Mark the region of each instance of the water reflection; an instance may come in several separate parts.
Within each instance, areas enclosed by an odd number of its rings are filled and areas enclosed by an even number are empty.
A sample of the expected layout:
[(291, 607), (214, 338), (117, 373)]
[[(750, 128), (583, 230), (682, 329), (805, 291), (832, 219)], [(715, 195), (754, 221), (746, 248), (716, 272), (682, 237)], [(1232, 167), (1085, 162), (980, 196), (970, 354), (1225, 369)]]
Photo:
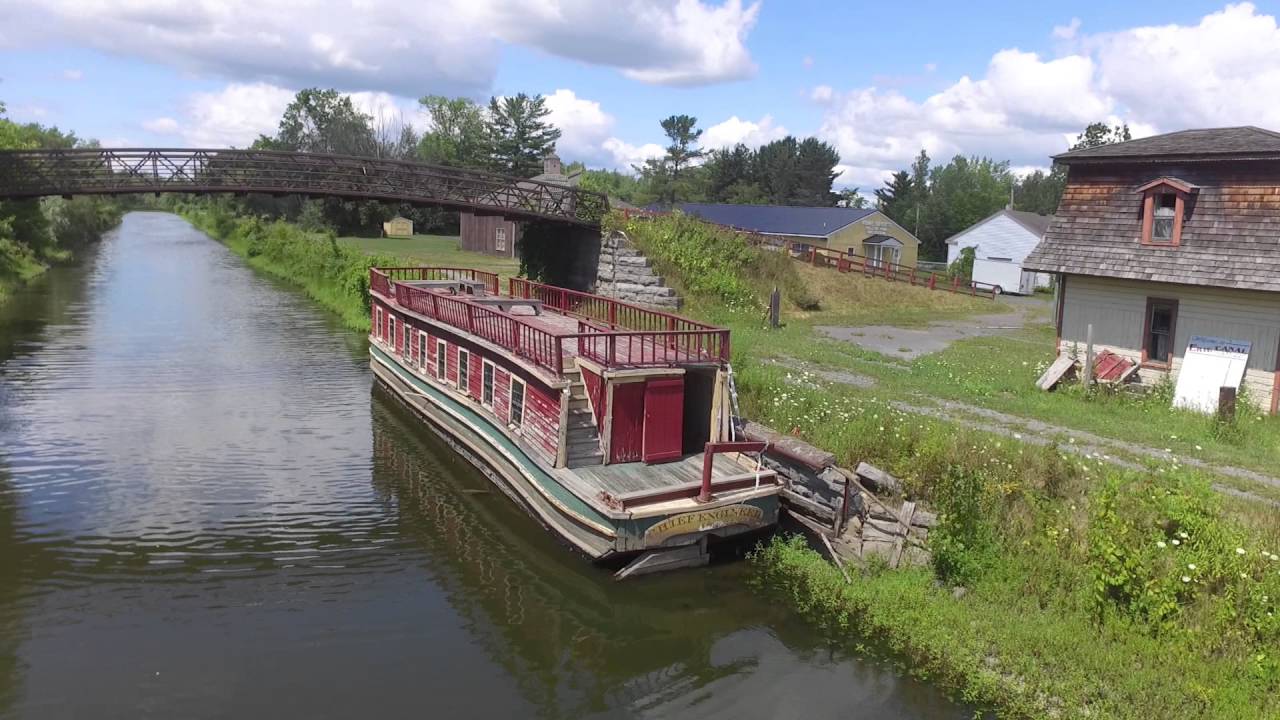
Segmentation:
[(363, 340), (292, 291), (247, 269), (240, 260), (174, 216), (134, 212), (86, 265), (56, 273), (0, 311), (0, 715), (16, 717), (353, 717), (823, 717), (856, 712), (888, 717), (936, 718), (962, 715), (928, 689), (853, 658), (831, 654), (809, 628), (744, 589), (741, 564), (620, 584), (560, 546), (381, 391), (372, 390)]

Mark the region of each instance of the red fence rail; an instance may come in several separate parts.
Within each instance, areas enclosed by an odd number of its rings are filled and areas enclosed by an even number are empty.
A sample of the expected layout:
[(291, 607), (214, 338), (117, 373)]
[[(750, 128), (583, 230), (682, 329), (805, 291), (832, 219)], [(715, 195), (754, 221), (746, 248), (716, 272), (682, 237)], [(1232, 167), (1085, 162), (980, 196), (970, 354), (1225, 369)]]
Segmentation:
[[(987, 298), (995, 298), (995, 285), (972, 281), (964, 282), (958, 277), (951, 277), (930, 272), (919, 272), (917, 268), (854, 254), (842, 253), (824, 248), (810, 247), (807, 252), (801, 252), (798, 257), (817, 267), (829, 267), (845, 273), (859, 273), (867, 277), (877, 277), (890, 281), (905, 282), (911, 285)], [(797, 258), (796, 253), (788, 246), (785, 250)]]
[(470, 302), (466, 296), (450, 296), (405, 283), (420, 280), (463, 279), (484, 281), (492, 293), (497, 295), (497, 275), (463, 268), (370, 268), (370, 291), (395, 300), (401, 307), (481, 337), (558, 374), (563, 374), (566, 349), (609, 368), (666, 366), (727, 361), (729, 357), (729, 331), (670, 314), (606, 298), (513, 278), (509, 286), (513, 297), (542, 300), (544, 309), (578, 318), (578, 333), (558, 333), (502, 311)]

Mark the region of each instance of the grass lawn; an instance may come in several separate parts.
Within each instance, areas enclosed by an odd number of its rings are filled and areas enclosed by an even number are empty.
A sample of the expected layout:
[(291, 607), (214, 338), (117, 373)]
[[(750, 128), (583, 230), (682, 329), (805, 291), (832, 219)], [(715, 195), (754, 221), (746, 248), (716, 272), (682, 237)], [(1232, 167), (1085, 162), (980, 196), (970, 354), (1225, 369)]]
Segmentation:
[(411, 238), (363, 237), (340, 237), (339, 241), (370, 255), (390, 255), (401, 258), (411, 264), (445, 267), (463, 267), (496, 273), (504, 279), (518, 274), (519, 260), (506, 258), (460, 250), (458, 236), (415, 235)]

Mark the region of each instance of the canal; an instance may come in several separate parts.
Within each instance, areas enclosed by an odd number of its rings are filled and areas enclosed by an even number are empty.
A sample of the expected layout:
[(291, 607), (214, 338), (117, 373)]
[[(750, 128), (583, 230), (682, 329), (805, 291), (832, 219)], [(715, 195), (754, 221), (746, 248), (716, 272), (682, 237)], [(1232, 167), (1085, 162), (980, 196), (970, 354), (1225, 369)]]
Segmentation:
[(834, 649), (786, 608), (744, 586), (750, 569), (742, 562), (618, 584), (556, 543), (372, 385), (363, 336), (343, 328), (301, 295), (247, 268), (240, 259), (172, 214), (134, 213), (78, 266), (56, 270), (0, 307), (0, 716), (16, 718), (413, 717), (466, 718), (961, 718), (970, 714), (889, 668)]

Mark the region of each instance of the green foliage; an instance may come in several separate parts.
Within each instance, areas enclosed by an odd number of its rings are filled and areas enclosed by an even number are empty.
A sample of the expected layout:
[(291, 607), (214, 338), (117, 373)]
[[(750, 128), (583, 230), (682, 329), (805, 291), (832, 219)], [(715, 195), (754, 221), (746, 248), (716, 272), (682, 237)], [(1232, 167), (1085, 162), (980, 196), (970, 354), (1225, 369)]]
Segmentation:
[(935, 570), (941, 579), (952, 584), (963, 585), (971, 584), (995, 563), (997, 547), (996, 533), (992, 523), (994, 505), (991, 488), (981, 473), (971, 468), (950, 464), (931, 484), (929, 492), (934, 505), (940, 512), (940, 524), (930, 538)]
[(505, 174), (520, 177), (532, 177), (542, 171), (544, 157), (554, 150), (556, 141), (561, 137), (561, 131), (546, 121), (550, 111), (546, 106), (544, 97), (540, 95), (529, 96), (523, 92), (512, 96), (491, 98), (488, 110), (488, 136), (492, 144), (491, 153), (491, 164), (494, 169)]
[(748, 245), (740, 234), (678, 212), (663, 216), (628, 218), (616, 212), (605, 218), (604, 231), (621, 230), (657, 265), (660, 271), (693, 298), (712, 301), (732, 311), (761, 311), (767, 305), (764, 299), (774, 286), (781, 287), (789, 300), (798, 306), (813, 309), (818, 304), (798, 275), (791, 260), (782, 254)]
[(285, 108), (275, 138), (261, 138), (255, 145), (269, 149), (368, 156), (375, 156), (375, 140), (370, 117), (355, 108), (350, 97), (333, 89), (308, 88), (298, 92), (292, 102)]
[(972, 276), (973, 266), (976, 253), (974, 247), (966, 247), (961, 249), (958, 258), (947, 267), (947, 276), (953, 278), (958, 277), (967, 282)]
[(456, 167), (483, 168), (488, 166), (492, 152), (492, 143), (483, 108), (467, 98), (446, 98), (435, 94), (419, 99), (420, 104), (431, 120), (431, 129), (423, 134), (418, 149), (418, 156), (423, 162)]

